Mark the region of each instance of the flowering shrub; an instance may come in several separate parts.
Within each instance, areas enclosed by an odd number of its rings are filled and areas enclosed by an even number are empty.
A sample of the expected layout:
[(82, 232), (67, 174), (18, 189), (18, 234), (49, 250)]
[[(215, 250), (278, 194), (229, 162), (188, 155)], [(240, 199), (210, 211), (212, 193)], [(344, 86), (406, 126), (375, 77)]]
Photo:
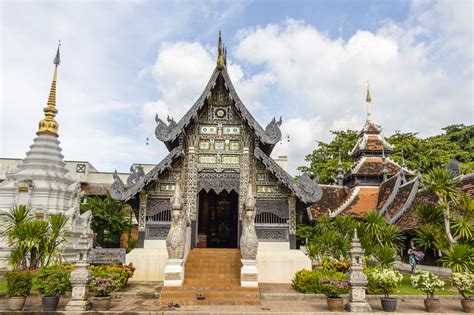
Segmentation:
[(95, 292), (97, 297), (106, 297), (108, 296), (117, 289), (118, 285), (118, 281), (112, 276), (108, 276), (106, 277), (92, 277), (89, 283), (89, 289), (93, 292)]
[(439, 279), (437, 276), (430, 272), (426, 271), (416, 271), (411, 277), (411, 281), (412, 285), (415, 289), (419, 289), (427, 294), (427, 298), (432, 299), (434, 298), (434, 291), (440, 290), (444, 288), (445, 282)]
[(458, 273), (453, 273), (452, 276), (452, 283), (458, 290), (461, 295), (466, 299), (471, 299), (474, 294), (474, 275), (473, 273), (465, 272), (462, 272)]
[(373, 268), (368, 273), (368, 280), (372, 283), (374, 288), (383, 291), (385, 297), (389, 299), (389, 294), (393, 292), (401, 283), (403, 276), (400, 272), (390, 268)]
[(93, 265), (88, 268), (92, 272), (92, 276), (106, 278), (104, 277), (111, 276), (117, 280), (118, 284), (116, 290), (117, 291), (124, 289), (128, 283), (128, 279), (133, 276), (135, 269), (131, 264), (127, 265)]
[(346, 279), (344, 274), (338, 272), (334, 272), (320, 279), (321, 289), (322, 293), (326, 295), (327, 297), (332, 298), (338, 298), (342, 294), (347, 293), (348, 289), (348, 283)]

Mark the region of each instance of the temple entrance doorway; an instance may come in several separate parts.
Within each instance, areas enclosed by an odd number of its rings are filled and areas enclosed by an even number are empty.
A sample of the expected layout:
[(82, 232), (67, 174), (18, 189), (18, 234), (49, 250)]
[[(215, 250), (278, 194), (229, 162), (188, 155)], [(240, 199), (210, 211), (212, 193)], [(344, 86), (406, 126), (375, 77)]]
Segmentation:
[(208, 192), (201, 190), (199, 194), (198, 234), (197, 241), (197, 247), (218, 248), (238, 248), (238, 194), (232, 189), (229, 194), (225, 189), (217, 195), (212, 189)]

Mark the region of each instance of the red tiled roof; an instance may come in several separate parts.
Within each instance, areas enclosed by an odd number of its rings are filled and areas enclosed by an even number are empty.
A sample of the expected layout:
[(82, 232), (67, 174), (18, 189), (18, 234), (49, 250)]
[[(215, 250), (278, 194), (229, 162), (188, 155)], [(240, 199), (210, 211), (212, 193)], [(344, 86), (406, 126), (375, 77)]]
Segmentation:
[(380, 190), (377, 201), (377, 209), (381, 209), (385, 204), (395, 188), (396, 183), (399, 176), (398, 175), (394, 175), (380, 185)]
[(387, 210), (386, 214), (386, 218), (388, 219), (394, 216), (405, 204), (412, 190), (415, 183), (415, 181), (411, 181), (400, 187), (394, 200), (390, 206)]
[(311, 213), (313, 220), (328, 214), (329, 210), (333, 211), (339, 207), (349, 196), (349, 190), (347, 187), (335, 186), (322, 186), (322, 191), (323, 191), (321, 199), (316, 203), (310, 206), (309, 209)]
[(359, 217), (363, 216), (367, 212), (376, 208), (379, 189), (378, 187), (360, 187), (359, 191), (354, 199), (341, 213), (341, 215), (349, 215)]
[[(374, 176), (383, 174), (383, 157), (366, 157), (359, 161), (353, 169), (352, 174), (359, 175), (370, 175)], [(386, 174), (390, 177), (394, 175), (402, 168), (392, 161), (387, 159), (386, 162), (388, 174)]]

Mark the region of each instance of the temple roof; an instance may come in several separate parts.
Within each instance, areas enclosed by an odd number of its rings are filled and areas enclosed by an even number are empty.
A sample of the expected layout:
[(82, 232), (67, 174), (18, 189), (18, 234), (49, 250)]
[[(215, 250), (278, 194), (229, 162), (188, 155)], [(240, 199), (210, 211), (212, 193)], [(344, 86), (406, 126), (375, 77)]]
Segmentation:
[[(368, 156), (370, 157), (363, 157), (357, 161), (357, 162), (349, 171), (350, 174), (358, 175), (362, 175), (375, 176), (383, 174), (383, 164), (384, 162), (382, 157), (373, 156), (375, 157)], [(402, 168), (398, 164), (390, 159), (386, 158), (388, 176), (392, 176), (399, 172)], [(412, 171), (405, 169), (406, 175), (413, 175)]]
[(389, 154), (394, 148), (391, 144), (386, 141), (382, 134), (381, 128), (376, 125), (371, 121), (367, 121), (360, 133), (359, 138), (356, 144), (350, 153), (354, 158), (362, 153), (367, 152), (377, 152), (381, 156), (383, 151), (385, 154)]
[(148, 184), (159, 177), (177, 158), (181, 156), (182, 152), (182, 146), (180, 145), (171, 150), (168, 154), (161, 162), (145, 175), (146, 174), (138, 174), (133, 173), (129, 176), (135, 175), (136, 177), (131, 185), (125, 186), (123, 182), (117, 174), (115, 171), (114, 178), (115, 180), (110, 187), (109, 192), (112, 198), (119, 200), (126, 201), (132, 198), (139, 192)]
[(317, 202), (320, 200), (323, 193), (321, 187), (316, 180), (311, 180), (306, 173), (302, 175), (299, 183), (297, 182), (270, 157), (264, 152), (260, 148), (256, 147), (254, 151), (255, 157), (260, 160), (275, 177), (287, 186), (287, 188), (295, 194), (299, 199), (305, 203), (312, 203)]
[(263, 129), (251, 114), (240, 99), (229, 77), (226, 66), (220, 69), (217, 65), (208, 83), (198, 99), (183, 117), (177, 123), (170, 119), (168, 125), (157, 117), (157, 121), (158, 125), (155, 132), (156, 136), (160, 141), (164, 142), (168, 149), (171, 150), (178, 145), (177, 139), (184, 129), (190, 125), (198, 116), (198, 112), (204, 105), (207, 98), (211, 96), (211, 91), (216, 84), (219, 75), (223, 76), (225, 87), (228, 89), (230, 97), (234, 102), (235, 107), (240, 114), (243, 120), (247, 123), (264, 146), (263, 148), (267, 154), (270, 154), (273, 146), (281, 140), (281, 134), (279, 127), (281, 124), (281, 118), (279, 122), (275, 118)]

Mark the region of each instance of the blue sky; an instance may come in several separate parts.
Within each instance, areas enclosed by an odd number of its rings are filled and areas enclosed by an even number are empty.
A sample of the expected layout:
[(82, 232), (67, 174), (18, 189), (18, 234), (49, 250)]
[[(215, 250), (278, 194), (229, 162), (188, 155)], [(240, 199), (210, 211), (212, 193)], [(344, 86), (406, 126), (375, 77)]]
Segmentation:
[[(58, 78), (58, 102), (61, 143), (66, 160), (88, 160), (102, 171), (127, 170), (133, 162), (158, 163), (167, 151), (154, 137), (154, 114), (171, 115), (178, 120), (197, 98), (207, 82), (215, 64), (217, 33), (222, 30), (225, 43), (228, 47), (229, 72), (240, 96), (263, 127), (275, 116), (283, 116), (283, 133), (292, 140), (277, 146), (273, 155), (289, 155), (291, 173), (304, 162), (304, 156), (315, 148), (316, 140), (330, 140), (329, 129), (360, 129), (365, 119), (365, 83), (370, 80), (373, 94), (373, 119), (390, 134), (397, 130), (418, 132), (423, 136), (439, 133), (448, 124), (473, 122), (473, 3), (467, 0), (439, 1), (420, 0), (407, 1), (147, 1), (1, 1), (1, 66), (0, 157), (23, 157), (32, 141), (46, 101), (52, 73), (52, 62), (58, 39), (62, 40), (61, 53), (62, 60)], [(148, 136), (150, 145), (144, 145)]]

